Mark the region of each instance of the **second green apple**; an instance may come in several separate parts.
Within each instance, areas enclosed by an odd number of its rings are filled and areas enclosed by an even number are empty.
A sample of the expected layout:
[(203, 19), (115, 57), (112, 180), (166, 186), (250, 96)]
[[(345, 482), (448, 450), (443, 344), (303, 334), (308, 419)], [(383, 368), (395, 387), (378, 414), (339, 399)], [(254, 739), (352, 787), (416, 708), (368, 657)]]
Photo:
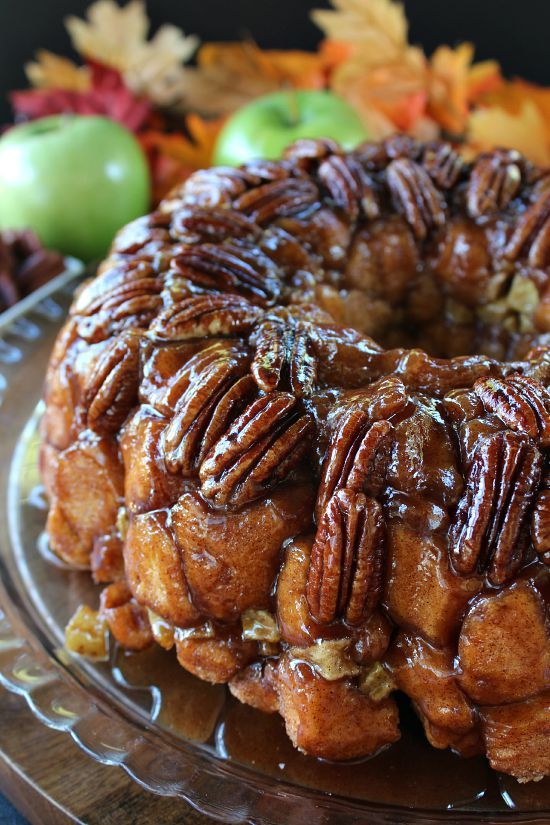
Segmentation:
[(327, 91), (300, 91), (291, 90), (273, 93), (257, 99), (246, 105), (229, 118), (219, 135), (214, 154), (214, 162), (218, 165), (236, 165), (258, 158), (279, 159), (287, 146), (299, 138), (332, 138), (341, 144), (344, 149), (351, 149), (368, 138), (367, 132), (355, 110), (343, 99)]

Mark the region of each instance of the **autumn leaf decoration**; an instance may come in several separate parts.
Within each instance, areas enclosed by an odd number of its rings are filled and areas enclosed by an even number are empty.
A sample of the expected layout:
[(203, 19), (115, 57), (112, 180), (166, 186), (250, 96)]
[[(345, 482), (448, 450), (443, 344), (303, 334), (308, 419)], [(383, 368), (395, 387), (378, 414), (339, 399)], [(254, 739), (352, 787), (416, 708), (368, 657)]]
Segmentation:
[(143, 0), (132, 0), (121, 6), (114, 0), (96, 0), (88, 9), (84, 20), (71, 15), (65, 21), (73, 46), (82, 59), (81, 65), (43, 49), (24, 67), (32, 88), (11, 93), (16, 119), (30, 119), (60, 112), (104, 115), (117, 120), (136, 133), (150, 161), (155, 202), (196, 169), (211, 164), (215, 141), (225, 118), (248, 101), (281, 88), (330, 89), (354, 106), (374, 139), (399, 131), (426, 140), (442, 136), (455, 142), (466, 156), (500, 145), (521, 150), (536, 163), (550, 165), (550, 90), (519, 80), (505, 81), (497, 61), (474, 62), (473, 44), (440, 45), (431, 56), (409, 41), (408, 24), (402, 3), (395, 0), (331, 0), (332, 8), (312, 11), (312, 18), (324, 36), (317, 51), (263, 50), (250, 39), (229, 43), (203, 43), (167, 22), (150, 37), (150, 24)]

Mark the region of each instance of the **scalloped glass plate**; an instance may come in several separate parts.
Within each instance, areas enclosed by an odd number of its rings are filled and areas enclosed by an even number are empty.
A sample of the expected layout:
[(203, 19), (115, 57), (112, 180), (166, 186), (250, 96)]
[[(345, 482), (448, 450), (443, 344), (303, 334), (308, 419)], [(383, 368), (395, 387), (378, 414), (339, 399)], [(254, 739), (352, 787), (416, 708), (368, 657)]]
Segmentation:
[(43, 532), (46, 508), (37, 467), (39, 399), (46, 363), (54, 338), (70, 301), (70, 283), (78, 273), (75, 266), (52, 297), (40, 294), (0, 322), (0, 443), (2, 512), (0, 516), (0, 681), (7, 689), (23, 696), (40, 722), (69, 734), (91, 757), (104, 763), (121, 766), (140, 784), (154, 793), (183, 798), (203, 813), (227, 822), (297, 823), (350, 825), (354, 823), (437, 822), (550, 822), (550, 780), (523, 785), (491, 771), (483, 757), (467, 760), (428, 747), (409, 708), (403, 708), (403, 741), (371, 759), (355, 764), (335, 765), (305, 757), (292, 748), (279, 717), (260, 713), (235, 701), (222, 686), (206, 685), (180, 669), (173, 655), (157, 649), (130, 655), (114, 647), (107, 662), (94, 663), (68, 656), (63, 647), (63, 626), (81, 602), (96, 606), (99, 594), (86, 573), (67, 569), (50, 556)]

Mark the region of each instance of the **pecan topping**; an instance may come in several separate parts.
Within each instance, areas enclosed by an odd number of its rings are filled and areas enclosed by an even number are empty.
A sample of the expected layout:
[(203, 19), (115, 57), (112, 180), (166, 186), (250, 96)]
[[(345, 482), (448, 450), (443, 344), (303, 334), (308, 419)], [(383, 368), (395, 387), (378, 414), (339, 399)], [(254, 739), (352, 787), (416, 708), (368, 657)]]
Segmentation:
[(550, 192), (546, 191), (541, 196), (523, 215), (518, 221), (515, 229), (504, 251), (504, 256), (513, 261), (523, 255), (527, 256), (528, 264), (535, 268), (543, 268), (550, 262)]
[(86, 416), (88, 426), (98, 433), (103, 434), (117, 431), (125, 420), (133, 406), (137, 404), (140, 375), (140, 340), (138, 334), (126, 333), (116, 338), (102, 353), (89, 376), (83, 392), (82, 408)]
[(397, 209), (402, 212), (418, 240), (424, 240), (431, 229), (445, 224), (445, 214), (443, 198), (434, 185), (426, 170), (413, 161), (406, 158), (400, 158), (391, 162), (387, 169), (387, 181)]
[(165, 462), (168, 470), (172, 473), (180, 472), (185, 477), (193, 476), (206, 455), (236, 417), (253, 398), (256, 390), (254, 382), (250, 375), (242, 375), (243, 365), (235, 360), (218, 359), (208, 363), (204, 369), (195, 375), (175, 407), (174, 415), (164, 432)]
[(422, 161), (423, 166), (437, 186), (446, 190), (453, 188), (456, 184), (462, 173), (464, 168), (464, 161), (458, 152), (454, 149), (450, 143), (444, 142), (434, 142), (434, 143), (426, 145), (423, 156)]
[(200, 170), (189, 177), (183, 188), (183, 197), (186, 204), (194, 206), (208, 207), (228, 204), (251, 186), (256, 186), (260, 183), (260, 179), (244, 170), (230, 167), (216, 167), (208, 170)]
[(361, 207), (368, 218), (375, 219), (380, 213), (379, 204), (369, 179), (360, 163), (351, 156), (344, 157), (340, 155), (333, 154), (321, 163), (318, 170), (318, 177), (329, 193), (336, 205), (343, 209), (352, 220), (357, 220)]
[(249, 217), (231, 209), (216, 207), (207, 208), (193, 207), (185, 207), (174, 213), (171, 228), (171, 234), (177, 239), (198, 239), (206, 237), (215, 240), (223, 240), (227, 238), (244, 238), (257, 239), (262, 231)]
[(514, 151), (498, 150), (494, 152), (482, 155), (478, 158), (472, 170), (467, 191), (467, 209), (470, 216), (476, 218), (504, 209), (517, 195), (522, 183), (522, 171), (519, 165), (520, 155)]
[(234, 208), (250, 215), (255, 222), (262, 225), (280, 217), (289, 217), (298, 213), (315, 204), (319, 201), (319, 192), (315, 184), (307, 178), (290, 178), (283, 180), (278, 180), (266, 183), (241, 195), (234, 203)]
[(272, 271), (266, 273), (239, 254), (238, 248), (230, 245), (218, 246), (214, 244), (205, 243), (200, 245), (187, 245), (182, 247), (171, 263), (196, 287), (209, 291), (243, 293), (260, 304), (272, 303), (279, 293), (279, 282)]
[(386, 153), (387, 157), (393, 160), (396, 159), (405, 158), (413, 160), (417, 160), (421, 151), (421, 144), (414, 138), (405, 134), (396, 133), (390, 136), (383, 141), (383, 146)]
[[(86, 282), (83, 288), (77, 292), (71, 310), (71, 315), (91, 315), (101, 310), (105, 302), (111, 297), (119, 294), (119, 290), (132, 290), (137, 283), (138, 286), (143, 282), (157, 282), (159, 293), (162, 287), (158, 274), (149, 263), (141, 260), (131, 260), (117, 263), (119, 264), (106, 268), (97, 277)], [(146, 289), (145, 283), (142, 288)]]
[(251, 370), (258, 386), (265, 392), (274, 391), (286, 378), (293, 393), (298, 397), (310, 395), (315, 385), (317, 374), (317, 360), (313, 350), (313, 343), (311, 333), (311, 325), (289, 316), (285, 319), (273, 316), (262, 322), (253, 338), (256, 348)]
[(359, 409), (354, 409), (343, 418), (331, 441), (323, 467), (316, 508), (319, 519), (329, 500), (338, 489), (345, 488), (354, 491), (362, 491), (375, 496), (379, 495), (384, 487), (386, 473), (389, 461), (394, 426), (389, 421), (379, 421), (369, 426), (368, 414)]
[(354, 153), (358, 158), (367, 168), (375, 170), (381, 170), (385, 168), (390, 161), (400, 158), (407, 158), (413, 160), (418, 160), (421, 152), (421, 146), (418, 141), (408, 135), (400, 134), (395, 134), (380, 142), (366, 142), (357, 147)]
[(78, 326), (79, 335), (89, 341), (98, 341), (119, 330), (131, 327), (143, 328), (148, 326), (162, 305), (162, 299), (160, 294), (163, 284), (161, 278), (144, 278), (123, 282), (89, 305), (84, 312), (85, 317), (80, 320)]
[(134, 255), (138, 252), (142, 253), (148, 245), (163, 245), (170, 241), (168, 229), (170, 222), (170, 214), (157, 212), (137, 219), (128, 224), (117, 233), (113, 242), (112, 251), (125, 255)]
[(236, 337), (248, 333), (261, 314), (261, 310), (241, 297), (232, 295), (214, 295), (206, 294), (186, 299), (173, 305), (159, 314), (149, 329), (149, 335), (158, 340), (181, 341), (194, 338), (223, 337)]
[(542, 461), (541, 454), (529, 438), (506, 430), (481, 439), (475, 451), (463, 496), (458, 505), (449, 538), (452, 563), (458, 574), (486, 573), (489, 584), (498, 586), (511, 579), (523, 562), (528, 540), (527, 519), (540, 481)]
[(340, 148), (336, 142), (328, 138), (322, 139), (303, 138), (297, 140), (286, 149), (284, 153), (284, 158), (291, 161), (302, 160), (321, 160), (332, 154), (339, 152)]
[(268, 181), (281, 180), (290, 177), (294, 171), (293, 165), (285, 160), (279, 161), (272, 161), (264, 159), (255, 159), (245, 163), (241, 168), (251, 175), (262, 181)]
[(550, 446), (550, 396), (543, 384), (529, 377), (516, 373), (505, 379), (489, 378), (480, 380), (475, 383), (474, 388), (487, 411), (494, 414), (509, 428), (520, 433), (524, 433), (540, 443), (544, 447)]
[(327, 624), (342, 616), (350, 625), (358, 625), (368, 617), (377, 605), (381, 588), (384, 548), (385, 526), (381, 507), (375, 500), (348, 488), (337, 491), (329, 500), (323, 513), (312, 548), (308, 573), (306, 595), (311, 614), (316, 621)]
[(543, 478), (540, 491), (534, 507), (531, 528), (531, 535), (534, 547), (542, 561), (550, 566), (550, 467), (547, 465)]
[(296, 399), (287, 393), (274, 392), (257, 399), (241, 415), (217, 442), (201, 465), (200, 474), (203, 494), (217, 505), (241, 506), (284, 480), (298, 464), (309, 446), (313, 428), (313, 420), (309, 414), (301, 414)]
[[(250, 359), (246, 348), (239, 342), (232, 343), (218, 340), (201, 349), (193, 355), (178, 369), (170, 376), (158, 375), (155, 381), (156, 387), (145, 394), (147, 401), (160, 413), (171, 418), (178, 403), (192, 382), (214, 363), (223, 363), (228, 374), (243, 375), (247, 373)], [(145, 381), (149, 380), (151, 376), (150, 366), (146, 363), (144, 367)], [(171, 350), (163, 350), (169, 354)]]

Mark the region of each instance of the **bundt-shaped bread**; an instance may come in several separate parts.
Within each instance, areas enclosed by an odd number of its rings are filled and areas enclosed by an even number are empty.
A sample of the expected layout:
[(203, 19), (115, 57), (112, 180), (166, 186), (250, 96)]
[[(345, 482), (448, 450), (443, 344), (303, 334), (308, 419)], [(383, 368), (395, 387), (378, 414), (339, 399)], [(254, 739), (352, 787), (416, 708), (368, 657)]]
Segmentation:
[(282, 713), (291, 741), (306, 753), (342, 760), (372, 753), (399, 738), (396, 689), (409, 695), (432, 745), (468, 755), (485, 751), (493, 767), (527, 781), (550, 773), (550, 648), (548, 622), (550, 583), (550, 394), (550, 177), (513, 151), (498, 150), (466, 164), (446, 142), (423, 146), (406, 137), (396, 137), (346, 154), (330, 141), (299, 141), (282, 160), (197, 172), (154, 213), (122, 229), (98, 276), (81, 289), (55, 347), (47, 376), (41, 464), (51, 504), (47, 527), (52, 550), (74, 565), (90, 566), (97, 582), (112, 583), (103, 591), (101, 610), (118, 642), (136, 650), (155, 641), (176, 650), (181, 665), (204, 680), (227, 683), (236, 697), (266, 711)]

